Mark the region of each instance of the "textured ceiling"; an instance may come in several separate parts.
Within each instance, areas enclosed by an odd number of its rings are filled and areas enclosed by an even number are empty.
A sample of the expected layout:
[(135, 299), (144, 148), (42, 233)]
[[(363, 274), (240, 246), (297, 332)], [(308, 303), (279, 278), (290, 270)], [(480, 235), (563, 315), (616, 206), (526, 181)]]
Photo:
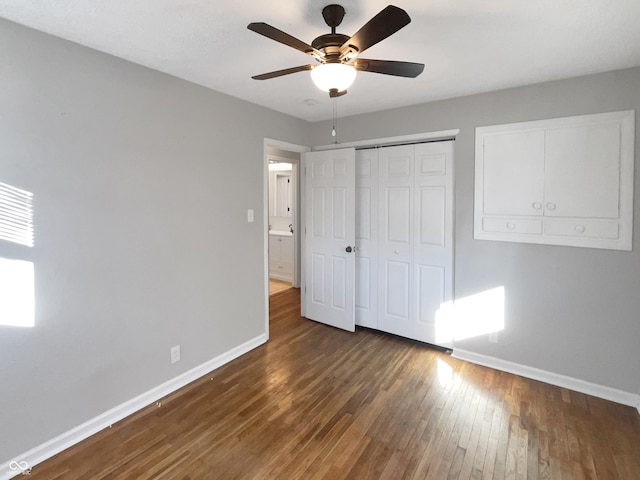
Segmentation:
[[(413, 23), (367, 51), (366, 58), (419, 62), (426, 65), (424, 73), (415, 80), (361, 72), (347, 95), (338, 99), (339, 116), (346, 116), (510, 87), (640, 65), (640, 0), (397, 0), (394, 4), (407, 10)], [(251, 80), (252, 75), (309, 63), (310, 57), (245, 29), (248, 23), (256, 21), (266, 22), (308, 43), (317, 36), (329, 31), (321, 16), (321, 9), (330, 1), (304, 0), (236, 0), (227, 2), (206, 0), (0, 0), (0, 16), (13, 21), (190, 81), (230, 95), (311, 121), (331, 118), (332, 101), (312, 84), (308, 71), (265, 81)], [(348, 12), (337, 32), (351, 35), (389, 3), (376, 0), (346, 0), (341, 3)]]

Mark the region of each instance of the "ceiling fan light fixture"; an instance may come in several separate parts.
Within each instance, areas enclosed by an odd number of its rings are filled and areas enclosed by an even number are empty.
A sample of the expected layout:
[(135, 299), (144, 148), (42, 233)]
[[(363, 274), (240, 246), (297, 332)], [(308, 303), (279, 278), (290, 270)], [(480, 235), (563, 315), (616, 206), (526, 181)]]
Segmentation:
[(318, 65), (311, 70), (311, 77), (315, 85), (321, 90), (328, 92), (333, 89), (340, 91), (347, 90), (353, 83), (356, 77), (357, 71), (353, 66), (341, 63), (327, 63)]

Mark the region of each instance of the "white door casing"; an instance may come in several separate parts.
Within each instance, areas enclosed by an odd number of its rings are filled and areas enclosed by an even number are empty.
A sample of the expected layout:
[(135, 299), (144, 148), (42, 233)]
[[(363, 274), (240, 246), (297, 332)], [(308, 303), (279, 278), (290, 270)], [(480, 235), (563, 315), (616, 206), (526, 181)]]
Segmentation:
[(317, 152), (309, 152), (302, 155), (305, 174), (305, 223), (304, 242), (305, 248), (304, 261), (305, 265), (304, 294), (304, 314), (307, 318), (350, 331), (355, 331), (355, 149), (350, 148)]

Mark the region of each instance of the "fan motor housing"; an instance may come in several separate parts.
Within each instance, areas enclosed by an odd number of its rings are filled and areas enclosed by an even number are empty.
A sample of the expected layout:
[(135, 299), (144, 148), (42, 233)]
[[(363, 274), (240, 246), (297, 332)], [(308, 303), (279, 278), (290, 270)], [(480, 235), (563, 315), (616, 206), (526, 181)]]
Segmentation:
[(315, 49), (323, 51), (328, 54), (338, 52), (341, 46), (351, 38), (347, 35), (335, 33), (328, 33), (320, 36), (314, 39), (311, 45)]

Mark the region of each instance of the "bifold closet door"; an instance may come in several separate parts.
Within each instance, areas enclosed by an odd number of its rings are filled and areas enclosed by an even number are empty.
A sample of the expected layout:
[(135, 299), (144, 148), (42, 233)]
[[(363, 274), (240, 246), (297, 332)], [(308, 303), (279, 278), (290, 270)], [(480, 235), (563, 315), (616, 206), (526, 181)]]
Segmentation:
[(419, 340), (447, 347), (452, 346), (453, 320), (449, 315), (453, 294), (453, 141), (419, 144), (415, 146), (415, 175), (413, 244), (414, 248), (414, 286), (416, 290), (416, 328)]
[(356, 223), (356, 284), (355, 305), (356, 325), (378, 329), (378, 300), (377, 269), (378, 191), (378, 148), (356, 150), (356, 209), (355, 213)]
[(414, 145), (387, 147), (378, 149), (379, 173), (379, 191), (378, 212), (379, 220), (378, 245), (378, 329), (411, 338), (418, 338), (415, 321), (415, 300), (413, 252), (414, 182)]
[(305, 276), (303, 298), (307, 318), (350, 331), (355, 331), (355, 150), (351, 148), (343, 149), (304, 153), (302, 157), (305, 171), (305, 219), (304, 248)]
[(378, 153), (379, 171), (378, 186), (379, 190), (378, 201), (378, 328), (387, 332), (422, 341), (443, 346), (451, 345), (451, 330), (450, 321), (445, 314), (448, 303), (452, 300), (453, 268), (453, 142), (435, 142), (415, 145), (379, 148)]

